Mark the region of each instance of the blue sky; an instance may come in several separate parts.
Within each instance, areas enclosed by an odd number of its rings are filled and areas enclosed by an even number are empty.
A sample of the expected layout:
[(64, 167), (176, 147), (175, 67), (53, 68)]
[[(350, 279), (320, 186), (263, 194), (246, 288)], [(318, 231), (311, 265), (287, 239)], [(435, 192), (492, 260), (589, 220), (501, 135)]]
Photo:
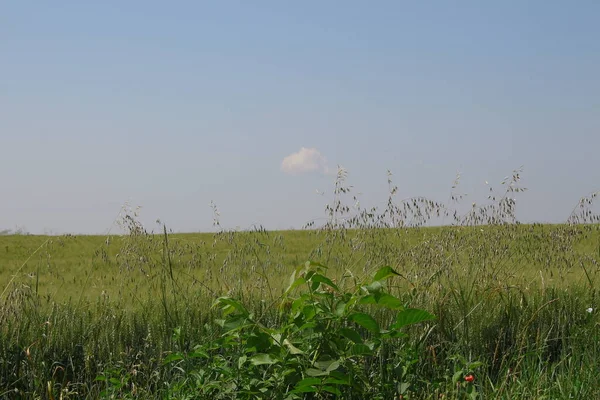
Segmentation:
[[(211, 200), (220, 208), (222, 226), (246, 228), (257, 222), (271, 229), (298, 227), (310, 219), (322, 217), (333, 187), (330, 171), (343, 164), (364, 205), (383, 205), (386, 200), (388, 168), (392, 171), (401, 197), (424, 195), (445, 202), (457, 171), (462, 171), (461, 192), (469, 193), (469, 202), (481, 199), (487, 194), (486, 180), (496, 185), (515, 168), (524, 165), (523, 184), (530, 190), (519, 197), (518, 214), (522, 221), (555, 222), (565, 220), (580, 197), (600, 187), (600, 78), (600, 1), (450, 2), (353, 1), (159, 2), (146, 1), (54, 2), (7, 1), (2, 4), (0, 15), (0, 188), (0, 230), (21, 226), (34, 233), (99, 233), (107, 231), (124, 202), (142, 206), (141, 220), (151, 229), (158, 217), (176, 232), (212, 230)], [(284, 166), (283, 159), (305, 148), (302, 154)]]

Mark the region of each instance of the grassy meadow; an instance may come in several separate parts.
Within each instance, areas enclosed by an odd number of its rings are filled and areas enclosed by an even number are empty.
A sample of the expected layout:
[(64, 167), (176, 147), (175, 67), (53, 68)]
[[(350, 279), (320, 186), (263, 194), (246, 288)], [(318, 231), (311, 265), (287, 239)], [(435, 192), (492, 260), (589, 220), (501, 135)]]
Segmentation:
[[(127, 235), (91, 236), (57, 236), (9, 235), (0, 237), (0, 398), (31, 399), (129, 398), (208, 399), (362, 399), (600, 399), (600, 333), (597, 292), (599, 275), (600, 229), (590, 208), (593, 198), (585, 199), (564, 225), (522, 225), (514, 222), (514, 205), (509, 196), (503, 196), (458, 218), (436, 203), (416, 198), (381, 211), (353, 209), (344, 205), (345, 188), (336, 185), (336, 197), (324, 226), (295, 231), (267, 231), (261, 228), (240, 232), (221, 230), (204, 234), (175, 234), (146, 231), (132, 215), (122, 217)], [(426, 220), (442, 212), (450, 216), (452, 226), (425, 227)], [(507, 194), (517, 186), (508, 183)]]

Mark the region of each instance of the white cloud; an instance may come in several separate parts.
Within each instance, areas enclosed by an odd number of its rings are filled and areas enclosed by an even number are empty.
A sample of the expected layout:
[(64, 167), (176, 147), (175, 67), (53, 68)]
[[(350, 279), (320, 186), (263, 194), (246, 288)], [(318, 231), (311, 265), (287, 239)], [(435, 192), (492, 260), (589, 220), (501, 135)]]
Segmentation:
[(302, 147), (299, 151), (291, 154), (284, 158), (281, 165), (281, 170), (286, 173), (291, 174), (298, 174), (310, 172), (320, 172), (326, 174), (332, 173), (332, 170), (328, 166), (326, 158), (315, 148), (308, 148)]

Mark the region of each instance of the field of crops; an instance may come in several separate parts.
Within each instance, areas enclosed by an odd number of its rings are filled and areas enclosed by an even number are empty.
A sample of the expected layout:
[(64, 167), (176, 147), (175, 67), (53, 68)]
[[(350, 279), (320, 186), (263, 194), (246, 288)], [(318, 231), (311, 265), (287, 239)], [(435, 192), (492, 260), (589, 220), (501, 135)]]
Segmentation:
[[(127, 234), (102, 236), (58, 236), (0, 235), (0, 397), (31, 399), (129, 398), (202, 399), (478, 399), (600, 399), (600, 337), (597, 294), (600, 252), (600, 227), (591, 207), (595, 196), (582, 199), (565, 225), (521, 225), (514, 218), (514, 199), (507, 195), (460, 216), (439, 204), (418, 197), (398, 204), (391, 201), (383, 212), (346, 207), (340, 179), (336, 185), (336, 200), (327, 210), (327, 223), (296, 231), (270, 231), (260, 228), (240, 232), (221, 229), (216, 219), (214, 234), (170, 234), (167, 228), (149, 233), (132, 213), (125, 211), (119, 222)], [(443, 227), (424, 227), (433, 216), (448, 217), (452, 221)], [(518, 192), (516, 174), (505, 194)]]
[(281, 232), (255, 231), (184, 234), (149, 233), (132, 223), (129, 236), (71, 236), (49, 237), (18, 235), (0, 237), (2, 304), (0, 316), (0, 381), (3, 398), (305, 398), (441, 398), (596, 398), (600, 395), (599, 370), (600, 349), (596, 291), (600, 253), (600, 233), (595, 225), (518, 225), (429, 228), (345, 228)]

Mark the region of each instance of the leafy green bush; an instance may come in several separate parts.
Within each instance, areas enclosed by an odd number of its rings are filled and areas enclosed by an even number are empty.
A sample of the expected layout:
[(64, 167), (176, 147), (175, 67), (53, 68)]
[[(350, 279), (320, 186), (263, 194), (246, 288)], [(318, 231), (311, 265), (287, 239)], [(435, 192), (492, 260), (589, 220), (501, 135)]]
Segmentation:
[[(368, 395), (374, 398), (391, 398), (403, 383), (384, 378), (390, 367), (381, 356), (387, 347), (407, 336), (401, 331), (406, 326), (435, 319), (433, 315), (423, 310), (405, 308), (400, 299), (386, 292), (386, 281), (398, 274), (390, 267), (381, 268), (368, 283), (353, 285), (352, 290), (344, 290), (325, 275), (326, 267), (317, 263), (309, 262), (293, 271), (290, 284), (281, 299), (278, 322), (271, 327), (262, 322), (263, 318), (251, 313), (241, 302), (229, 297), (219, 297), (213, 305), (221, 309), (222, 318), (215, 321), (220, 332), (214, 340), (195, 346), (192, 351), (171, 353), (164, 361), (182, 373), (182, 379), (172, 386), (173, 394), (182, 395), (193, 393), (203, 398), (274, 399), (330, 398), (337, 396), (349, 399), (361, 399)], [(388, 326), (382, 326), (369, 312), (375, 308), (380, 308), (395, 315)], [(300, 286), (305, 286), (307, 290), (294, 295)]]

